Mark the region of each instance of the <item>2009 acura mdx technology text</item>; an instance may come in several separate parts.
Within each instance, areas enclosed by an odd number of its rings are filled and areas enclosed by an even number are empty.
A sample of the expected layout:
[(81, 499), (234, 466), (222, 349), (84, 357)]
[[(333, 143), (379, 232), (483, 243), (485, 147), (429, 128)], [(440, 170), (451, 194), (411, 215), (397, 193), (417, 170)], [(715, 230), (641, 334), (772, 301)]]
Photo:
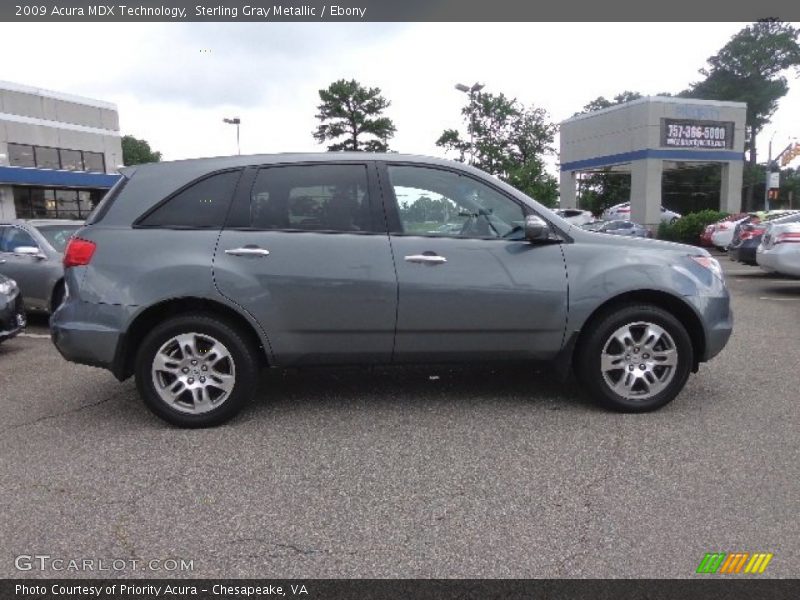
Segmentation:
[(225, 157), (143, 165), (124, 169), (121, 179), (70, 242), (64, 256), (67, 298), (51, 319), (53, 341), (67, 360), (107, 368), (120, 380), (135, 374), (140, 395), (155, 413), (173, 424), (189, 427), (215, 425), (229, 419), (254, 395), (259, 367), (511, 360), (552, 361), (561, 377), (573, 371), (591, 395), (608, 408), (632, 412), (651, 411), (671, 401), (684, 386), (691, 371), (720, 352), (732, 332), (729, 297), (718, 262), (702, 249), (647, 239), (628, 239), (580, 230), (515, 189), (474, 168), (444, 160), (391, 154), (342, 153)]

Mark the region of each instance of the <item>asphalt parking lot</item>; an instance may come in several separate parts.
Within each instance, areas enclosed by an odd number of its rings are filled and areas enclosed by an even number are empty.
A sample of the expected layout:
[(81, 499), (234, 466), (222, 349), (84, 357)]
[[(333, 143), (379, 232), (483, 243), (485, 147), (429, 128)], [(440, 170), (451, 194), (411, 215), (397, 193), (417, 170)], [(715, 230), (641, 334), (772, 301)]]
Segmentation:
[[(175, 430), (151, 415), (138, 399), (132, 380), (120, 385), (109, 373), (64, 362), (47, 339), (46, 320), (35, 320), (25, 336), (0, 345), (0, 516), (0, 577), (164, 576), (219, 577), (692, 577), (706, 551), (775, 553), (764, 576), (796, 577), (800, 563), (800, 442), (800, 283), (722, 260), (734, 296), (735, 334), (721, 356), (701, 368), (678, 399), (661, 411), (641, 416), (603, 412), (580, 396), (575, 386), (556, 384), (547, 372), (514, 367), (350, 369), (265, 374), (259, 400), (235, 421), (214, 430)], [(190, 573), (124, 569), (118, 572), (17, 571), (14, 557), (36, 554), (67, 559), (193, 559)]]

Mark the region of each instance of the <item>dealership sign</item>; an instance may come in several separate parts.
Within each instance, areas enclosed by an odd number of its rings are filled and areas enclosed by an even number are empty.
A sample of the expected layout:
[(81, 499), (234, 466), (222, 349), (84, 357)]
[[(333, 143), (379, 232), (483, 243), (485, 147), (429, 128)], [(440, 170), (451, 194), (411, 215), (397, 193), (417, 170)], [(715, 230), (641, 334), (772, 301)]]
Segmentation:
[(661, 147), (688, 148), (728, 149), (733, 149), (734, 121), (708, 121), (702, 120), (668, 119), (661, 119)]

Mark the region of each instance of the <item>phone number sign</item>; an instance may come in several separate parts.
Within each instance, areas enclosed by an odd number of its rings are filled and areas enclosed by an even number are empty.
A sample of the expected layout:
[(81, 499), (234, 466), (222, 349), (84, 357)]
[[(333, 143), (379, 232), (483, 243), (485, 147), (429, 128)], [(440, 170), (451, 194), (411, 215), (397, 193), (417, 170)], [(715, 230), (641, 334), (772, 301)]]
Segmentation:
[(661, 147), (689, 148), (733, 149), (734, 122), (666, 119), (661, 119)]

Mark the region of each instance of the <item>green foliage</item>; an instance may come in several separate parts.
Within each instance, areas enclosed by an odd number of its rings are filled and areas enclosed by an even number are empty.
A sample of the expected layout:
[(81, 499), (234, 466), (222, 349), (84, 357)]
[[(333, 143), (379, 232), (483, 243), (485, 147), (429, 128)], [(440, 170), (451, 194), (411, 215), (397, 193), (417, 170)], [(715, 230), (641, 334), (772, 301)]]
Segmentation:
[(396, 128), (392, 120), (382, 114), (390, 106), (390, 102), (382, 96), (380, 88), (366, 88), (355, 80), (348, 81), (341, 79), (330, 84), (327, 89), (319, 90), (319, 95), (322, 102), (318, 105), (316, 117), (321, 123), (311, 135), (320, 143), (330, 141), (335, 142), (328, 146), (328, 151), (353, 151), (384, 152), (388, 151), (388, 140), (394, 136)]
[(631, 101), (642, 98), (642, 94), (638, 92), (626, 90), (621, 93), (616, 95), (613, 100), (609, 100), (602, 96), (600, 96), (591, 101), (583, 107), (582, 111), (578, 112), (574, 116), (600, 110)]
[(660, 239), (689, 244), (698, 244), (700, 235), (706, 226), (710, 224), (718, 221), (725, 217), (728, 213), (712, 210), (704, 210), (699, 212), (689, 214), (682, 217), (672, 224), (662, 222), (659, 226), (657, 236)]
[(160, 152), (152, 150), (148, 142), (142, 139), (138, 139), (129, 135), (124, 135), (121, 141), (123, 157), (123, 164), (127, 166), (153, 162), (160, 162), (162, 155)]
[(436, 142), (438, 146), (458, 153), (458, 160), (465, 163), (469, 159), (472, 165), (494, 175), (544, 204), (554, 206), (558, 196), (558, 186), (556, 178), (545, 170), (543, 156), (554, 153), (553, 144), (557, 126), (550, 121), (545, 109), (525, 106), (501, 93), (497, 95), (478, 91), (471, 93), (467, 104), (461, 111), (468, 129), (465, 137), (455, 129), (445, 130)]

